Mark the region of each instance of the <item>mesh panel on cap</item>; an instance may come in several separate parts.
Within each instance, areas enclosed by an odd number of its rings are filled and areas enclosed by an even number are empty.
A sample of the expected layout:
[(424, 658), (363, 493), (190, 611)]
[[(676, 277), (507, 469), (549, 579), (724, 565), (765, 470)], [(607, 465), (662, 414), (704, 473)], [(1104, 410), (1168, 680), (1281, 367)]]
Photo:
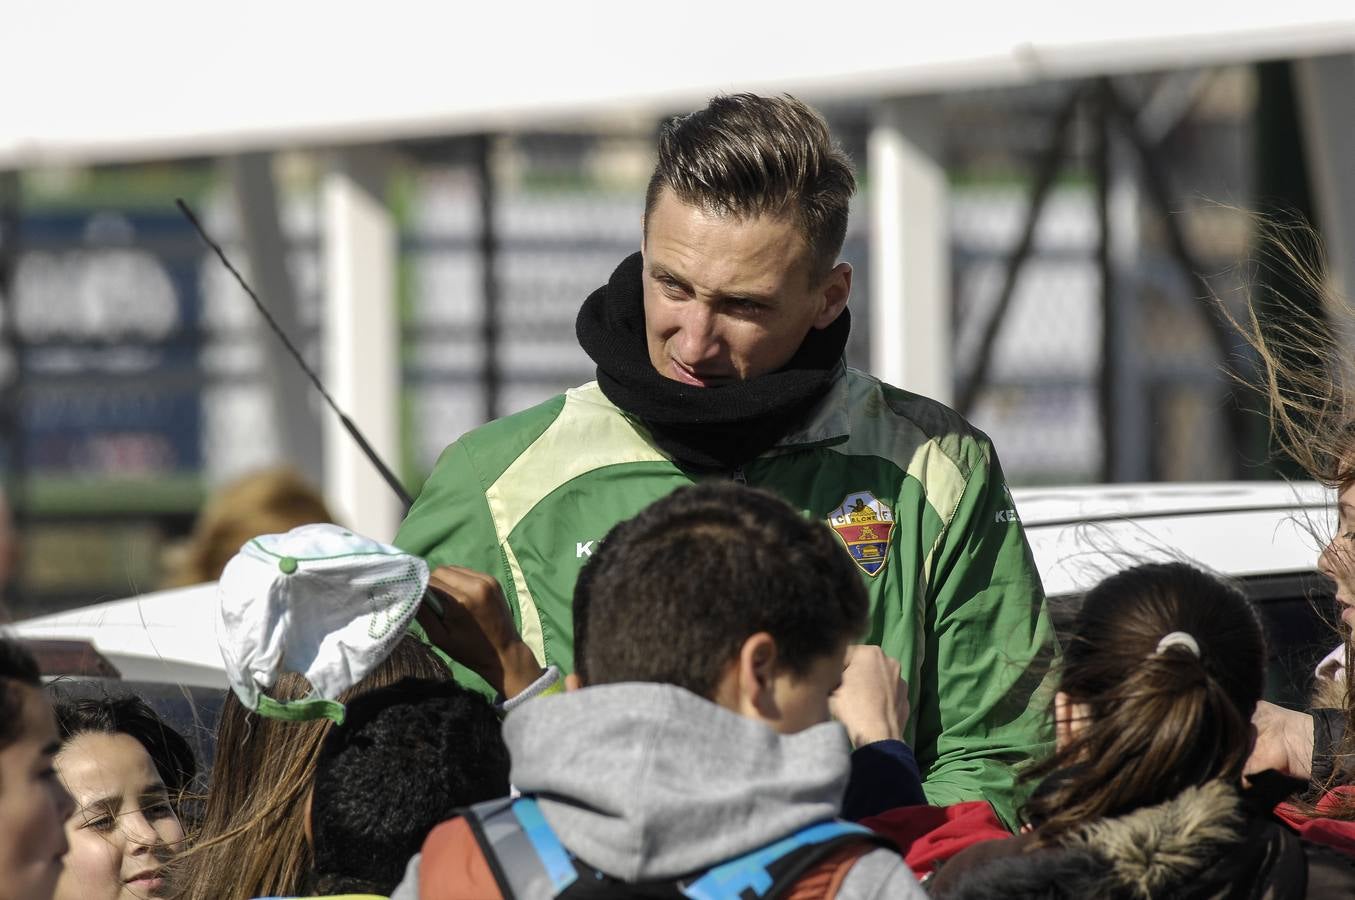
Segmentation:
[[(393, 646), (406, 632), (405, 626), (422, 596), (425, 584), (418, 565), (412, 558), (402, 573), (373, 582), (367, 593), (370, 610), (367, 632), (369, 637), (378, 642), (379, 654), (383, 659)], [(404, 597), (397, 606), (385, 609), (393, 595)]]

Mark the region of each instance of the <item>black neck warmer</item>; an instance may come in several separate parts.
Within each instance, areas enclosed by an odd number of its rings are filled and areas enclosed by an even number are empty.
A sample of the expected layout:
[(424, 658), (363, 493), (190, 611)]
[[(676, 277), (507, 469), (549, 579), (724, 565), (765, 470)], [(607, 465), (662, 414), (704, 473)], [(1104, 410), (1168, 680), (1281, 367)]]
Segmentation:
[(606, 283), (585, 300), (575, 324), (579, 343), (596, 364), (599, 387), (614, 405), (644, 423), (658, 447), (684, 467), (697, 470), (732, 469), (757, 457), (783, 437), (830, 388), (850, 331), (850, 317), (846, 310), (826, 329), (812, 330), (791, 360), (780, 370), (750, 380), (704, 388), (687, 385), (661, 375), (651, 364), (646, 343), (642, 286), (642, 256), (638, 252), (624, 259)]

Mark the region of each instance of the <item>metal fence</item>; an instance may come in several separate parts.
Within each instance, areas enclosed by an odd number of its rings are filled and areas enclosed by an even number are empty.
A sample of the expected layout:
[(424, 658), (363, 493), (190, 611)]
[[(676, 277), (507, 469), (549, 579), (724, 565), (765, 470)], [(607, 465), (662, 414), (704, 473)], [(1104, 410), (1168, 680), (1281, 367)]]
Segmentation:
[[(951, 220), (956, 395), (972, 420), (994, 438), (1012, 483), (1224, 478), (1242, 470), (1229, 410), (1228, 353), (1210, 319), (1205, 286), (1185, 271), (1186, 262), (1211, 275), (1210, 289), (1229, 297), (1242, 282), (1234, 270), (1250, 239), (1251, 132), (1255, 100), (1251, 69), (1233, 69), (1116, 81), (1121, 120), (1098, 85), (1060, 84), (952, 95), (944, 100)], [(19, 411), (4, 427), (3, 446), (14, 504), (29, 521), (16, 612), (121, 595), (153, 586), (163, 543), (184, 531), (206, 488), (244, 470), (280, 460), (261, 330), (255, 312), (172, 209), (173, 192), (187, 190), (246, 271), (248, 262), (225, 168), (209, 162), (79, 173), (25, 173), (16, 225), (3, 235), (6, 399)], [(400, 311), (404, 347), (403, 476), (417, 485), (446, 443), (489, 418), (518, 411), (592, 377), (592, 365), (574, 341), (573, 321), (581, 302), (639, 242), (643, 192), (652, 162), (653, 122), (641, 122), (602, 133), (519, 134), (400, 145), (390, 197), (401, 227)], [(302, 345), (318, 366), (323, 290), (318, 228), (318, 155), (294, 152), (273, 161)], [(856, 268), (850, 364), (869, 370), (869, 226), (863, 191), (855, 200), (844, 256)], [(865, 150), (871, 103), (826, 105), (834, 129), (869, 184)], [(64, 550), (78, 536), (97, 560), (73, 567)], [(318, 460), (290, 460), (314, 476)]]

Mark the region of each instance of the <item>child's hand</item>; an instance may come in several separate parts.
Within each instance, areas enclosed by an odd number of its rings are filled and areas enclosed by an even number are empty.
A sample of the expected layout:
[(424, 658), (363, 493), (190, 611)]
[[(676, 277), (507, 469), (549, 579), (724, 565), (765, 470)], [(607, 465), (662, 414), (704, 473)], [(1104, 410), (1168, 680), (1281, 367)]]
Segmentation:
[(442, 566), (430, 573), (428, 588), (437, 598), (442, 608), (438, 611), (426, 601), (416, 615), (432, 643), (453, 659), (480, 675), (503, 696), (510, 699), (531, 685), (544, 671), (517, 632), (511, 613), (498, 582), (489, 575), (459, 566)]
[(1244, 776), (1272, 769), (1284, 775), (1306, 780), (1311, 778), (1311, 765), (1314, 746), (1314, 725), (1312, 716), (1261, 700), (1257, 705), (1251, 721), (1257, 733), (1252, 753), (1244, 769)]
[(876, 646), (858, 645), (849, 647), (841, 684), (829, 700), (831, 713), (847, 730), (854, 746), (859, 747), (882, 740), (900, 740), (909, 715), (908, 685), (900, 676), (900, 665)]

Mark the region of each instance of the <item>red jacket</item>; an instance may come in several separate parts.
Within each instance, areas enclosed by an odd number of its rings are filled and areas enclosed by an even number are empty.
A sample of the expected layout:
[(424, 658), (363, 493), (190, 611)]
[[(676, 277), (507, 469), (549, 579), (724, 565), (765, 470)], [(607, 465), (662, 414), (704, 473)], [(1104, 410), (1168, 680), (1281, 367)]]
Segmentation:
[(986, 801), (968, 801), (944, 807), (928, 806), (914, 806), (900, 807), (879, 815), (862, 820), (861, 824), (893, 840), (904, 853), (906, 863), (920, 879), (931, 873), (937, 864), (952, 857), (973, 844), (1012, 837)]
[[(1302, 838), (1329, 847), (1347, 855), (1355, 856), (1355, 820), (1317, 817), (1309, 817), (1288, 803), (1281, 803), (1274, 808), (1274, 815), (1298, 832)], [(1346, 786), (1337, 788), (1323, 796), (1316, 805), (1319, 812), (1334, 811), (1339, 808), (1351, 809), (1355, 796), (1355, 787)]]

